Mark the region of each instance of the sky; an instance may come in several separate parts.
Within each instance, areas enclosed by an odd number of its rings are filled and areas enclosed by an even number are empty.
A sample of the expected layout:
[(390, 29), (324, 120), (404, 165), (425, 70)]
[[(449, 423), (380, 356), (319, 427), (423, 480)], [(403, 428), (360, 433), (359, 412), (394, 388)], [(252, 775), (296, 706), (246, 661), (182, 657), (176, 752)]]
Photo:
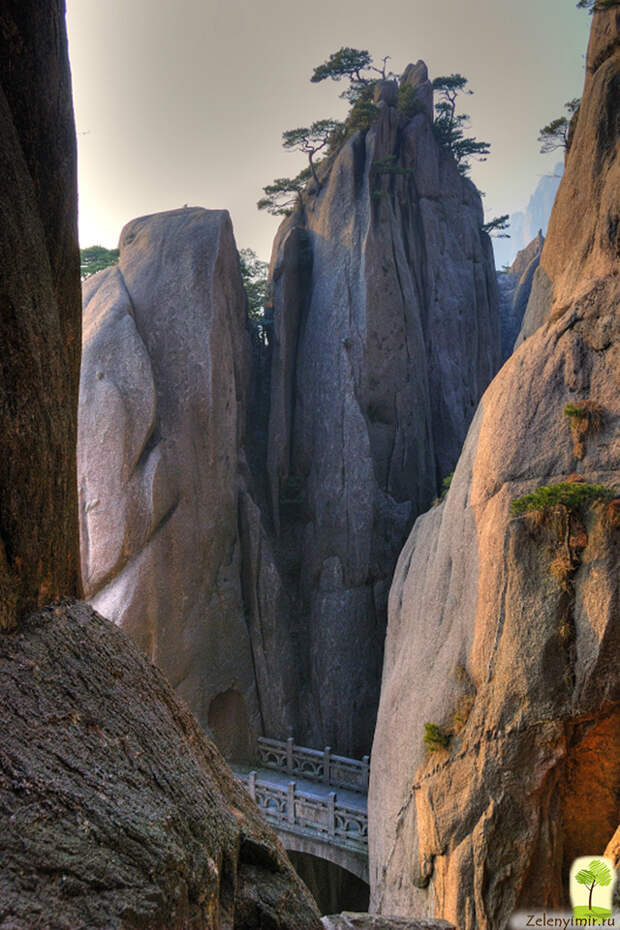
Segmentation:
[(343, 118), (347, 105), (338, 97), (344, 83), (310, 84), (312, 70), (343, 45), (369, 50), (377, 59), (390, 54), (390, 68), (400, 74), (410, 61), (426, 60), (431, 77), (458, 72), (466, 76), (475, 95), (465, 98), (463, 109), (471, 115), (471, 134), (492, 144), (488, 161), (474, 166), (470, 176), (484, 193), (486, 219), (523, 209), (541, 176), (552, 171), (559, 154), (539, 155), (538, 129), (560, 114), (564, 103), (582, 92), (590, 17), (568, 0), (393, 0), (386, 6), (352, 0), (145, 0), (67, 0), (67, 19), (79, 153), (80, 245), (116, 246), (122, 226), (134, 217), (189, 205), (230, 211), (238, 247), (251, 247), (266, 261), (279, 220), (255, 209), (263, 187), (277, 177), (294, 175), (306, 164), (304, 155), (281, 149), (281, 132), (326, 117)]

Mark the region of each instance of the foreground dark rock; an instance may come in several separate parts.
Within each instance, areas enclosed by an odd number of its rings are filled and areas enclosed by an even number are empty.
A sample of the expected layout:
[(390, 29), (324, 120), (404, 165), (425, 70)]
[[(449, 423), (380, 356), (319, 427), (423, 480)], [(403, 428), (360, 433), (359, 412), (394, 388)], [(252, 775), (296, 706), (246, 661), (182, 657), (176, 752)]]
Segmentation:
[[(620, 788), (620, 574), (620, 523), (618, 500), (570, 510), (559, 507), (545, 515), (510, 517), (510, 501), (528, 491), (569, 478), (620, 488), (620, 346), (618, 229), (620, 214), (620, 98), (616, 91), (620, 74), (619, 11), (594, 16), (583, 102), (543, 254), (549, 286), (539, 327), (509, 359), (482, 398), (445, 502), (419, 519), (401, 555), (390, 594), (390, 616), (369, 798), (372, 902), (380, 912), (442, 914), (463, 930), (502, 930), (516, 907), (566, 907), (571, 860), (589, 850), (603, 852), (618, 828)], [(586, 401), (597, 406), (601, 419), (576, 453), (565, 406)], [(577, 219), (567, 205), (573, 192), (589, 192)], [(425, 724), (435, 724), (439, 738), (429, 747), (424, 745)]]
[(0, 927), (4, 930), (75, 930), (84, 926), (91, 930), (199, 930), (269, 928), (284, 930), (318, 930), (320, 925), (312, 899), (291, 868), (281, 846), (215, 748), (159, 672), (118, 629), (81, 603), (45, 609), (28, 620), (20, 633), (0, 634), (0, 704), (3, 708), (3, 726), (0, 732)]
[(0, 433), (3, 442), (0, 457), (0, 629), (13, 626), (20, 616), (61, 595), (79, 595), (79, 558), (75, 453), (81, 314), (77, 220), (76, 149), (62, 0), (14, 2), (0, 6), (0, 269), (0, 344), (3, 350), (0, 371)]

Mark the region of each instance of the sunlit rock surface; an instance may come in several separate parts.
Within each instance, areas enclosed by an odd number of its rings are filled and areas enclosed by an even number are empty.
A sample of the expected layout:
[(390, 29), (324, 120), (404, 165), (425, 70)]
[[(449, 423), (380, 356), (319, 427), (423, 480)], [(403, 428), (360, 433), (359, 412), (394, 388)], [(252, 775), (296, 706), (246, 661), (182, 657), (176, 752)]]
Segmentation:
[[(506, 363), (482, 398), (445, 502), (419, 519), (401, 555), (390, 594), (389, 621), (380, 709), (373, 748), (369, 805), (371, 849), (371, 906), (383, 913), (442, 915), (464, 930), (504, 928), (514, 908), (566, 906), (569, 865), (586, 850), (603, 851), (617, 830), (620, 771), (619, 575), (620, 527), (617, 501), (538, 519), (509, 516), (513, 498), (578, 472), (589, 482), (620, 488), (620, 347), (618, 222), (620, 215), (620, 94), (619, 11), (594, 16), (584, 97), (540, 265), (550, 284), (539, 326)], [(600, 405), (602, 423), (588, 435), (577, 459), (565, 406), (586, 400)], [(425, 724), (435, 724), (440, 736), (427, 752)]]

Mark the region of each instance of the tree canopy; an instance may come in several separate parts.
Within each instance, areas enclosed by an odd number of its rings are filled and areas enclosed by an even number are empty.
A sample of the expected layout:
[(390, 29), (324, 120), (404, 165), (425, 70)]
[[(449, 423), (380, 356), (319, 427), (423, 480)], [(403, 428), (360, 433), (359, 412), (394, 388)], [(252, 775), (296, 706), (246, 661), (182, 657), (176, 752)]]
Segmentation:
[(108, 249), (99, 245), (95, 245), (80, 250), (80, 273), (82, 281), (107, 267), (114, 265), (118, 263), (120, 254), (118, 249)]
[[(339, 96), (349, 101), (350, 108), (344, 122), (331, 119), (317, 120), (309, 126), (285, 131), (282, 138), (284, 148), (304, 152), (308, 157), (309, 166), (293, 178), (277, 178), (263, 189), (265, 196), (258, 201), (257, 206), (275, 215), (289, 215), (299, 202), (310, 178), (319, 189), (323, 175), (317, 169), (316, 155), (329, 159), (352, 134), (368, 130), (375, 122), (380, 111), (374, 101), (375, 87), (380, 80), (397, 78), (393, 73), (387, 71), (388, 55), (377, 65), (367, 50), (342, 47), (315, 69), (310, 79), (314, 84), (329, 79), (336, 81), (347, 80), (349, 85)], [(491, 145), (464, 134), (470, 120), (469, 115), (456, 112), (460, 95), (472, 95), (467, 79), (457, 73), (434, 79), (433, 86), (438, 98), (435, 107), (434, 133), (438, 141), (452, 153), (462, 174), (467, 175), (473, 159), (486, 160)], [(420, 104), (416, 97), (415, 89), (408, 84), (401, 84), (398, 89), (396, 106), (401, 116), (410, 119), (420, 111)]]
[(510, 235), (506, 231), (510, 225), (510, 218), (508, 213), (494, 218), (487, 223), (483, 224), (482, 229), (494, 238), (510, 238)]
[(472, 157), (484, 162), (490, 151), (490, 144), (465, 135), (465, 129), (470, 121), (470, 115), (457, 112), (457, 103), (460, 95), (472, 95), (473, 91), (468, 88), (468, 80), (460, 74), (454, 73), (450, 75), (438, 77), (433, 80), (433, 89), (439, 98), (435, 105), (436, 115), (433, 128), (438, 141), (449, 149), (456, 160), (460, 173), (465, 175), (470, 171)]
[(568, 145), (570, 122), (572, 118), (579, 108), (580, 104), (580, 98), (575, 98), (563, 105), (569, 116), (562, 116), (555, 119), (545, 126), (541, 128), (537, 141), (541, 143), (540, 153), (547, 154), (559, 148), (567, 149)]
[(249, 248), (244, 248), (238, 251), (242, 278), (248, 301), (248, 316), (253, 320), (260, 320), (264, 315), (264, 309), (267, 299), (268, 264), (259, 259), (254, 251)]
[(577, 8), (587, 9), (590, 14), (605, 11), (620, 6), (620, 0), (580, 0), (577, 4)]
[(310, 127), (306, 127), (285, 131), (283, 135), (283, 147), (287, 149), (296, 149), (308, 155), (311, 174), (317, 184), (319, 183), (314, 161), (314, 156), (327, 147), (330, 143), (343, 129), (343, 123), (335, 120), (324, 119), (312, 123)]
[(334, 53), (322, 64), (315, 68), (310, 80), (315, 83), (328, 79), (339, 81), (344, 77), (348, 78), (350, 82), (367, 85), (377, 79), (362, 72), (369, 71), (373, 74), (377, 74), (381, 79), (386, 77), (386, 66), (390, 56), (385, 57), (381, 68), (377, 67), (367, 50), (360, 50), (348, 47), (342, 47)]

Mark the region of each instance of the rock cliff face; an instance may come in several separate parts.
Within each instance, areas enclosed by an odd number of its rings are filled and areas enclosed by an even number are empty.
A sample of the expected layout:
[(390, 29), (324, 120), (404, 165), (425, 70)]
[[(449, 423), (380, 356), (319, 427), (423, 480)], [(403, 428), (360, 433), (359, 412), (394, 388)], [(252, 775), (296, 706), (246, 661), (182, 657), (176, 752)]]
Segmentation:
[(0, 844), (2, 851), (0, 926), (5, 930), (31, 930), (38, 925), (53, 930), (139, 930), (262, 930), (321, 930), (318, 915), (309, 894), (295, 874), (278, 841), (210, 741), (160, 673), (117, 628), (82, 603), (46, 609), (27, 620), (20, 634), (0, 635), (0, 694), (4, 721), (0, 738)]
[(0, 11), (0, 227), (0, 342), (3, 351), (0, 372), (0, 434), (3, 438), (0, 459), (0, 630), (14, 625), (18, 617), (59, 596), (79, 594), (79, 560), (75, 452), (80, 341), (80, 293), (76, 211), (77, 194), (75, 142), (63, 2), (5, 2)]
[[(230, 755), (243, 758), (251, 753), (252, 734), (263, 729), (255, 673), (261, 676), (260, 649), (254, 660), (242, 588), (242, 550), (238, 528), (239, 492), (247, 466), (240, 450), (244, 439), (250, 359), (245, 302), (230, 220), (226, 212), (183, 209), (134, 221), (122, 230), (119, 265), (87, 280), (84, 290), (84, 346), (80, 398), (79, 462), (83, 573), (86, 592), (96, 609), (119, 624), (156, 661), (205, 726), (210, 725)], [(241, 505), (246, 546), (261, 546), (250, 501)], [(287, 653), (284, 645), (277, 659), (287, 668)], [(281, 675), (272, 675), (274, 695)]]
[(508, 271), (497, 273), (500, 297), (501, 341), (502, 362), (506, 360), (512, 352), (522, 324), (531, 292), (534, 275), (539, 264), (544, 241), (541, 230), (527, 247), (519, 252)]
[[(583, 102), (542, 258), (548, 281), (544, 322), (505, 364), (484, 395), (472, 425), (446, 501), (419, 519), (400, 557), (391, 591), (382, 692), (371, 767), (370, 814), (372, 903), (380, 912), (438, 914), (462, 928), (504, 928), (514, 908), (566, 906), (570, 862), (586, 850), (602, 853), (618, 827), (620, 774), (619, 576), (620, 530), (617, 501), (511, 519), (509, 508), (513, 498), (579, 472), (590, 482), (620, 487), (620, 321), (618, 314), (620, 183), (619, 11), (594, 16)], [(577, 457), (564, 407), (584, 400), (596, 405), (601, 418)], [(590, 801), (596, 784), (596, 811)]]
[(237, 755), (251, 750), (252, 734), (263, 732), (358, 756), (369, 750), (378, 700), (388, 588), (396, 557), (415, 516), (429, 505), (443, 476), (453, 468), (478, 398), (500, 363), (497, 286), (478, 193), (436, 141), (431, 130), (432, 91), (424, 62), (406, 70), (418, 113), (413, 119), (396, 112), (396, 84), (385, 81), (377, 90), (378, 122), (366, 133), (355, 134), (321, 173), (322, 182), (277, 233), (271, 270), (273, 306), (266, 324), (269, 346), (254, 341), (253, 366), (237, 259), (228, 219), (222, 214), (190, 209), (134, 221), (122, 232), (120, 264), (86, 283), (79, 453), (83, 572), (92, 605), (127, 630), (155, 660), (222, 746), (243, 731)]
[(420, 99), (419, 113), (410, 119), (396, 111), (396, 85), (387, 81), (377, 89), (378, 120), (371, 129), (348, 140), (322, 178), (322, 184), (278, 230), (272, 257), (273, 323), (269, 435), (266, 462), (278, 564), (291, 607), (303, 685), (299, 737), (313, 745), (330, 744), (341, 752), (356, 754), (368, 751), (377, 705), (388, 589), (396, 557), (414, 517), (430, 503), (442, 477), (452, 471), (477, 400), (499, 365), (497, 290), (489, 238), (482, 231), (482, 208), (476, 188), (460, 176), (452, 157), (439, 147), (431, 130), (432, 94), (425, 65), (421, 62), (404, 72)]

